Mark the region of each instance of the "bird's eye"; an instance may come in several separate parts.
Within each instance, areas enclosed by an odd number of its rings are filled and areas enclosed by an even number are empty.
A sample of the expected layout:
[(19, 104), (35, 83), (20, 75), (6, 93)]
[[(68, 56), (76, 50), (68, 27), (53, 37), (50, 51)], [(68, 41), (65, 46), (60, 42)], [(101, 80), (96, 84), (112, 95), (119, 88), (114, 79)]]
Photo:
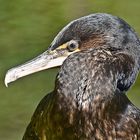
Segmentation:
[(76, 50), (79, 46), (79, 45), (78, 41), (72, 40), (69, 42), (68, 43), (68, 47), (67, 47), (70, 52), (71, 50), (71, 52)]

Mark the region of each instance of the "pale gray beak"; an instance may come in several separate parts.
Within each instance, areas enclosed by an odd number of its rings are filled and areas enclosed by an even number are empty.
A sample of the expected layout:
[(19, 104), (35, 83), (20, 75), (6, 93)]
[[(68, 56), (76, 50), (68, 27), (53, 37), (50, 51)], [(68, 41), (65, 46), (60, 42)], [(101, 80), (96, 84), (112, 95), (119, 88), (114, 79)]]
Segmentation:
[(24, 76), (40, 71), (54, 67), (61, 66), (66, 58), (71, 54), (78, 51), (78, 50), (73, 51), (75, 52), (70, 52), (66, 49), (66, 45), (64, 43), (63, 45), (52, 51), (47, 51), (35, 58), (34, 59), (27, 62), (26, 63), (19, 66), (13, 68), (9, 70), (8, 71), (6, 74), (5, 79), (5, 83), (6, 87), (7, 87), (9, 83), (14, 81)]

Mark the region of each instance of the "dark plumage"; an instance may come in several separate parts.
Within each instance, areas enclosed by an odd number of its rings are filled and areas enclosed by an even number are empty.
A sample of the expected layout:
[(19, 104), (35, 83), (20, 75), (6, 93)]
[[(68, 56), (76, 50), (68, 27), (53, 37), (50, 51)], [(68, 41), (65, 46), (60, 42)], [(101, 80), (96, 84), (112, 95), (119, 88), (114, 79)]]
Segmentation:
[[(72, 52), (75, 46), (74, 42), (78, 44), (79, 51), (68, 56), (61, 68), (56, 79), (55, 88), (53, 92), (45, 96), (39, 104), (26, 130), (23, 140), (116, 140), (136, 140), (140, 139), (140, 110), (131, 103), (125, 94), (127, 90), (131, 87), (135, 80), (139, 71), (140, 65), (140, 41), (134, 30), (124, 21), (117, 17), (107, 14), (93, 14), (76, 20), (67, 25), (56, 37), (50, 46), (48, 51), (43, 54), (44, 55), (49, 52), (61, 52), (62, 56), (66, 50), (62, 46), (60, 50), (58, 47), (72, 40), (72, 43), (67, 43), (67, 51)], [(59, 57), (55, 55), (54, 58)]]

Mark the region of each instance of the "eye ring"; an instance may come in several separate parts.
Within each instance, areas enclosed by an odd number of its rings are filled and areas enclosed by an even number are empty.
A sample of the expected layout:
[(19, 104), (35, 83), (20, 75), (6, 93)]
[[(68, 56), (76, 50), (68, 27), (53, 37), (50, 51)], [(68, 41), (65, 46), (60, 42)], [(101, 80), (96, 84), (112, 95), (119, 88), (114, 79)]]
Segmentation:
[(76, 40), (71, 40), (70, 42), (69, 40), (67, 47), (70, 52), (75, 51), (79, 46), (79, 42)]

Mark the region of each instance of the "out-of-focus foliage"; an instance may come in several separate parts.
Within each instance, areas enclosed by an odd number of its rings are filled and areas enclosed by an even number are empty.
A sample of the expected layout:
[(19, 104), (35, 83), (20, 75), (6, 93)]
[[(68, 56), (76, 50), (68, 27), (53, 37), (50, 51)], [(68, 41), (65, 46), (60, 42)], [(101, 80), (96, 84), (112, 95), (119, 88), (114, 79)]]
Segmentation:
[[(138, 33), (140, 33), (140, 11), (139, 13), (140, 5), (140, 0), (131, 1), (133, 0), (73, 0), (69, 1), (65, 0), (0, 0), (0, 140), (20, 140), (29, 121), (37, 105), (41, 99), (46, 94), (52, 90), (54, 86), (54, 82), (58, 69), (53, 69), (31, 75), (21, 79), (12, 84), (7, 89), (4, 85), (4, 78), (6, 71), (10, 68), (14, 66), (22, 63), (32, 58), (47, 49), (47, 48), (55, 36), (62, 27), (72, 20), (81, 16), (97, 12), (102, 12), (108, 13), (119, 16), (126, 20), (129, 24), (133, 26)], [(128, 94), (133, 103), (140, 108), (140, 85), (140, 78), (138, 78), (136, 83), (131, 89)]]

